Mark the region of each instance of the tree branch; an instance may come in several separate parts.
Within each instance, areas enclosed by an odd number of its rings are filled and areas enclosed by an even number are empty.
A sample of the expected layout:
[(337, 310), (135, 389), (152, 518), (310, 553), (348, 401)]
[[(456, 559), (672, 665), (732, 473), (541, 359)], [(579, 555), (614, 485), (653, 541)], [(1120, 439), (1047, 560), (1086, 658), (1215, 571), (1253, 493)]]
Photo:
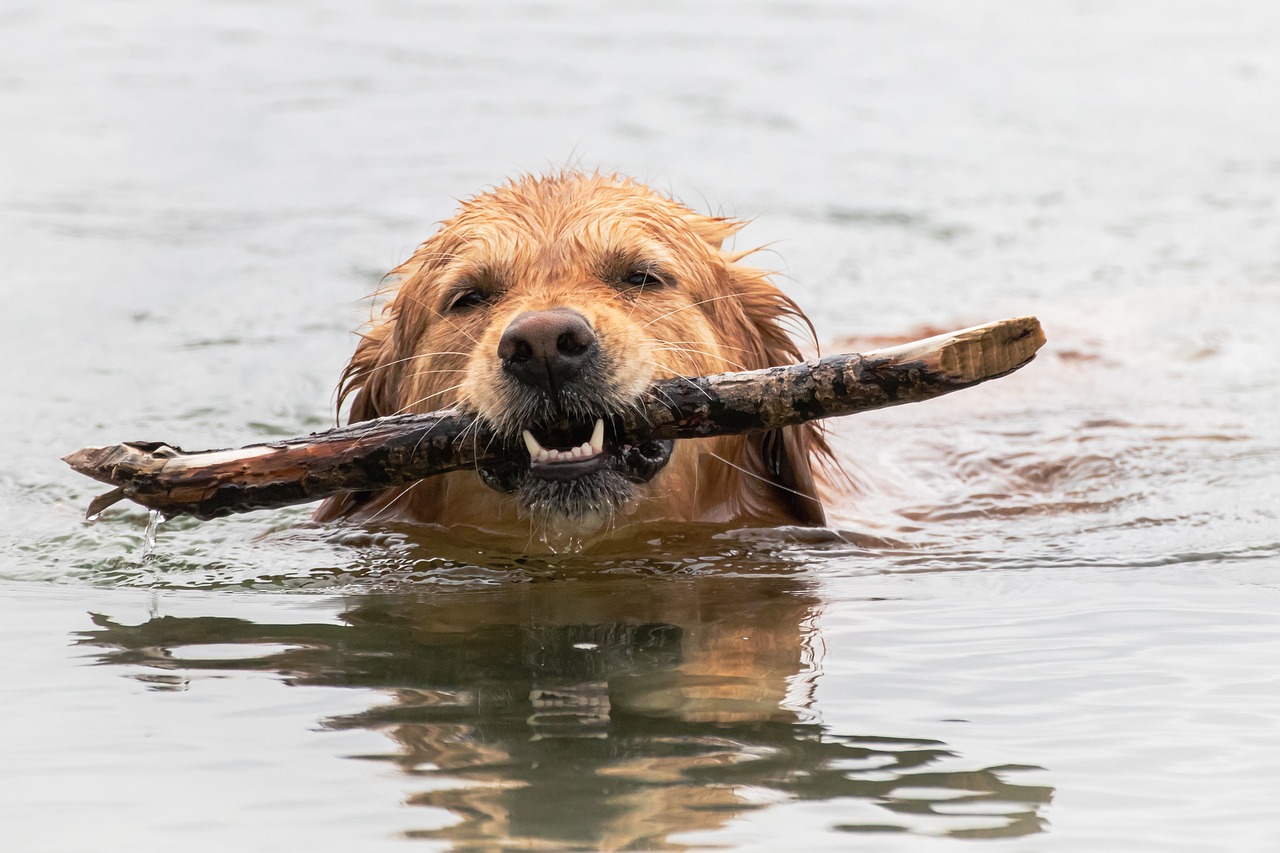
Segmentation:
[[(227, 450), (188, 452), (160, 442), (134, 442), (82, 449), (63, 458), (75, 471), (117, 487), (89, 504), (90, 517), (125, 497), (167, 515), (187, 514), (206, 519), (234, 513), (309, 502), (342, 492), (382, 489), (457, 470), (498, 463), (495, 435), (469, 413), (452, 409), (421, 415), (400, 415), (363, 422), (309, 436)], [(1022, 316), (877, 351), (839, 355), (783, 367), (704, 377), (667, 379), (653, 384), (636, 409), (613, 417), (613, 433), (619, 441), (634, 444), (661, 439), (686, 439), (771, 430), (811, 421), (926, 400), (1008, 374), (1030, 362), (1045, 340), (1037, 318)]]

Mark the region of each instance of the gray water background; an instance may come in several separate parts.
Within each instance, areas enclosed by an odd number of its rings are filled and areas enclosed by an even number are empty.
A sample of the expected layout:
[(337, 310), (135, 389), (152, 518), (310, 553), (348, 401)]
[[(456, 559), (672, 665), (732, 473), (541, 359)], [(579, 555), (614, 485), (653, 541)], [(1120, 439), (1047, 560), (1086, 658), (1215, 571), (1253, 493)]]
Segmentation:
[[(1280, 6), (1266, 2), (429, 3), (35, 2), (8, 0), (0, 10), (0, 379), (0, 847), (6, 850), (984, 849), (1097, 851), (1280, 850), (1280, 93)], [(739, 239), (811, 315), (827, 350), (1033, 312), (1051, 343), (1026, 371), (974, 391), (840, 422), (835, 438), (860, 493), (832, 508), (842, 540), (782, 531), (665, 530), (605, 553), (551, 562), (486, 551), (485, 543), (406, 528), (311, 529), (304, 509), (162, 526), (153, 555), (142, 555), (146, 513), (120, 506), (88, 525), (82, 511), (99, 487), (68, 472), (57, 457), (83, 445), (153, 437), (188, 447), (231, 446), (331, 425), (333, 388), (376, 284), (465, 196), (512, 175), (568, 166), (633, 174), (703, 210), (752, 218)]]

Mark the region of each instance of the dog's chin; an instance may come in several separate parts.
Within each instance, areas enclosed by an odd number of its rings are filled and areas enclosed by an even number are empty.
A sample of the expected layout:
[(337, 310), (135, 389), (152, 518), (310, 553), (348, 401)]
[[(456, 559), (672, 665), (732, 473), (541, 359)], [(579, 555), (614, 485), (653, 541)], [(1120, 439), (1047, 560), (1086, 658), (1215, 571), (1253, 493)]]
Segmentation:
[(505, 437), (500, 463), (478, 469), (479, 478), (492, 489), (512, 495), (534, 520), (559, 527), (572, 526), (589, 530), (611, 522), (636, 497), (640, 486), (654, 478), (671, 458), (675, 441), (664, 440), (632, 445), (619, 442), (609, 418), (600, 418), (532, 425), (521, 430), (519, 437)]
[(526, 477), (516, 495), (517, 499), (539, 526), (575, 532), (590, 533), (609, 523), (621, 513), (634, 496), (637, 486), (613, 471), (598, 471), (574, 479), (562, 480), (532, 476)]

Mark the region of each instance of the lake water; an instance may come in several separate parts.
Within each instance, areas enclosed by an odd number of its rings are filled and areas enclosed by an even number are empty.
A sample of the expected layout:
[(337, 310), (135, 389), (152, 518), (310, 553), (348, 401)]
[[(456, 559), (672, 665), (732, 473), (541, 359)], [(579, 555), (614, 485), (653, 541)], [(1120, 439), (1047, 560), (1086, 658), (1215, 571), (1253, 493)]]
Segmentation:
[[(454, 3), (44, 2), (9, 0), (0, 11), (0, 361), (4, 392), (0, 447), (0, 847), (7, 851), (756, 850), (1267, 851), (1280, 849), (1280, 115), (1280, 6), (1269, 2), (1048, 2)], [(560, 559), (494, 552), (483, 539), (401, 527), (313, 528), (304, 508), (202, 523), (170, 520), (145, 555), (146, 513), (120, 504), (91, 525), (82, 512), (100, 487), (67, 471), (58, 457), (80, 446), (149, 437), (192, 448), (232, 446), (331, 425), (334, 387), (376, 285), (463, 197), (509, 175), (570, 165), (626, 172), (706, 210), (754, 218), (740, 238), (812, 316), (828, 351), (1034, 312), (1050, 343), (1020, 374), (940, 400), (862, 416), (832, 425), (856, 491), (830, 509), (838, 533), (664, 528), (595, 552)]]

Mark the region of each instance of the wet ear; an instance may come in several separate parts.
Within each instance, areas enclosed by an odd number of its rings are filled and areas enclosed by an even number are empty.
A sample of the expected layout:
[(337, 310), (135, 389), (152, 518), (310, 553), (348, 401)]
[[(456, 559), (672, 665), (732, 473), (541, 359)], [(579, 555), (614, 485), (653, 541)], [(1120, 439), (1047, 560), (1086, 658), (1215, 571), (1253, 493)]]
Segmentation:
[[(355, 423), (373, 419), (396, 410), (394, 392), (399, 379), (392, 347), (393, 320), (391, 316), (391, 305), (384, 311), (384, 321), (363, 333), (354, 353), (344, 369), (339, 382), (337, 405), (339, 416), (345, 400), (352, 399), (347, 423)], [(344, 517), (373, 497), (374, 492), (348, 492), (328, 497), (317, 509), (312, 517), (315, 522), (328, 522)]]
[[(343, 404), (350, 397), (351, 403), (347, 423), (356, 423), (392, 414), (399, 410), (399, 388), (406, 360), (398, 353), (403, 344), (397, 331), (403, 321), (402, 296), (398, 296), (383, 308), (382, 317), (363, 333), (354, 353), (342, 372), (338, 387), (337, 406), (340, 415)], [(332, 496), (324, 501), (313, 515), (313, 520), (320, 522), (332, 521), (346, 516), (370, 500), (376, 492), (351, 492)]]
[[(752, 369), (791, 364), (802, 360), (801, 352), (783, 324), (787, 321), (813, 332), (812, 325), (797, 305), (771, 283), (763, 272), (739, 266), (731, 258), (726, 269), (729, 280), (729, 291), (739, 298), (707, 302), (706, 307), (716, 328), (729, 331), (734, 340), (728, 342), (744, 357), (743, 366)], [(756, 482), (772, 491), (770, 503), (785, 508), (791, 519), (798, 524), (820, 526), (825, 524), (825, 515), (818, 493), (814, 470), (815, 460), (830, 460), (833, 456), (818, 424), (809, 424), (750, 435), (746, 438), (743, 463), (760, 479)]]
[(808, 424), (772, 431), (749, 437), (748, 452), (753, 455), (758, 454), (758, 461), (771, 483), (776, 484), (776, 497), (800, 525), (824, 526), (826, 522), (824, 509), (820, 500), (813, 470), (814, 442), (824, 442), (820, 433)]
[(390, 272), (385, 279), (395, 288), (395, 296), (383, 307), (381, 317), (372, 322), (369, 329), (363, 333), (352, 357), (343, 371), (338, 388), (338, 408), (349, 398), (352, 402), (347, 422), (353, 423), (397, 413), (403, 405), (401, 385), (421, 337), (432, 321), (434, 312), (429, 306), (431, 282), (445, 259), (453, 255), (447, 231), (440, 231), (420, 245), (412, 257)]
[[(394, 319), (388, 316), (385, 321), (363, 333), (354, 353), (344, 369), (339, 382), (337, 406), (340, 410), (346, 399), (350, 397), (352, 401), (348, 418), (349, 423), (364, 421), (396, 412), (396, 390), (399, 380), (399, 372), (393, 345)], [(393, 313), (389, 305), (387, 314)]]

